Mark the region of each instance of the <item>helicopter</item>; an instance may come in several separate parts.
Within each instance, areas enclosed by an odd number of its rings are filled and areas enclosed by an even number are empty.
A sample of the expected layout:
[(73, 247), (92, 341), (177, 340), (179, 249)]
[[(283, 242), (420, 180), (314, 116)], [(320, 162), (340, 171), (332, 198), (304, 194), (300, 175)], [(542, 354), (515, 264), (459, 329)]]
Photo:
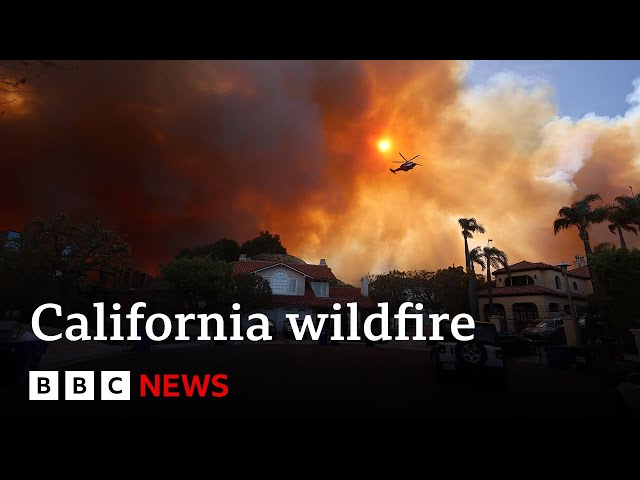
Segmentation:
[(394, 169), (390, 168), (391, 173), (395, 173), (394, 174), (398, 171), (408, 171), (412, 169), (416, 166), (421, 164), (412, 161), (420, 155), (418, 155), (414, 156), (414, 157), (409, 160), (408, 160), (399, 152), (398, 152), (401, 157), (403, 158), (404, 162), (398, 161), (393, 161), (393, 163), (399, 163), (403, 164), (401, 165), (396, 169)]

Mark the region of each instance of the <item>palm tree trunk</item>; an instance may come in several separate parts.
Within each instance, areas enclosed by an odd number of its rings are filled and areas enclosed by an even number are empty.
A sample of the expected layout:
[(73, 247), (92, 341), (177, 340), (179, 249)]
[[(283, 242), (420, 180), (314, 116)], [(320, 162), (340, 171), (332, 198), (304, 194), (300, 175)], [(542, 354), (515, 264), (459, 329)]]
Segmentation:
[(589, 262), (590, 256), (591, 258), (593, 252), (592, 251), (589, 240), (589, 235), (586, 229), (582, 229), (581, 228), (579, 237), (583, 240), (587, 262)]
[(622, 230), (620, 227), (617, 227), (617, 229), (619, 236), (620, 240), (621, 248), (626, 250), (627, 249), (626, 242), (625, 242)]
[(466, 271), (468, 275), (469, 279), (469, 297), (470, 313), (474, 320), (478, 321), (478, 312), (477, 289), (477, 281), (475, 277), (475, 273), (472, 269), (470, 263), (470, 257), (468, 245), (468, 241), (466, 236), (464, 236), (465, 245), (465, 249)]
[[(489, 316), (493, 315), (493, 307), (492, 290), (491, 269), (491, 265), (489, 260), (487, 258), (487, 277), (488, 299), (489, 299), (488, 308)], [(487, 320), (489, 319), (484, 319)]]

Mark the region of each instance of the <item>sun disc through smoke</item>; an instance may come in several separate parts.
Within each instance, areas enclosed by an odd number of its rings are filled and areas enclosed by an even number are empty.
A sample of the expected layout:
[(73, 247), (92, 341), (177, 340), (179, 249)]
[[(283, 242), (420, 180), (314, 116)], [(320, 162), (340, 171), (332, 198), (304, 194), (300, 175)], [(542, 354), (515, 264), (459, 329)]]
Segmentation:
[(378, 149), (382, 152), (387, 152), (391, 147), (391, 143), (389, 139), (386, 138), (382, 139), (378, 142)]

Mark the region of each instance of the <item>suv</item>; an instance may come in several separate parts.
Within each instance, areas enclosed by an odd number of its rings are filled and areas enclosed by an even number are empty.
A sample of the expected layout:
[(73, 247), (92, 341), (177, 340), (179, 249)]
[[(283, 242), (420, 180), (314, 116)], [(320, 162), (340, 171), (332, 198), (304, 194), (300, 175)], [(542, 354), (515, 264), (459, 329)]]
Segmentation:
[(495, 325), (488, 322), (475, 322), (475, 329), (463, 329), (461, 334), (468, 335), (473, 331), (474, 339), (469, 341), (460, 341), (454, 338), (451, 332), (451, 321), (441, 321), (440, 326), (440, 334), (444, 339), (436, 342), (435, 346), (431, 349), (431, 360), (436, 370), (437, 377), (442, 380), (444, 372), (451, 371), (495, 373), (500, 380), (506, 382), (506, 366), (502, 348), (499, 343), (499, 339)]

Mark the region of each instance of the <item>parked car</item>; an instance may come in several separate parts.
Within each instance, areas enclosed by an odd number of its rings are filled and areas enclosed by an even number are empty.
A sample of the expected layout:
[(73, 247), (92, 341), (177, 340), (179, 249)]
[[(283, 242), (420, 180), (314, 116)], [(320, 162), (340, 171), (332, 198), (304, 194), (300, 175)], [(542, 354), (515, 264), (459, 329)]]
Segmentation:
[[(268, 320), (268, 327), (269, 335), (274, 339), (276, 338), (277, 332), (277, 328), (275, 324), (272, 320)], [(258, 320), (253, 320), (247, 325), (247, 329), (252, 326), (253, 326), (261, 324), (262, 323)]]
[(637, 421), (640, 420), (640, 373), (632, 373), (628, 375), (628, 380), (619, 384), (616, 388), (618, 399), (619, 415), (624, 418)]
[(499, 342), (497, 331), (494, 324), (487, 322), (476, 322), (474, 330), (466, 329), (461, 331), (465, 335), (474, 334), (474, 339), (469, 341), (461, 341), (454, 338), (451, 332), (451, 321), (442, 321), (440, 325), (440, 333), (444, 340), (438, 341), (431, 351), (431, 360), (436, 370), (437, 379), (442, 379), (450, 372), (458, 372), (468, 374), (493, 374), (505, 385), (507, 377), (503, 349)]
[(289, 319), (285, 319), (283, 323), (283, 334), (288, 338), (292, 338), (294, 337), (292, 328), (291, 323)]
[(522, 336), (527, 339), (540, 343), (549, 344), (561, 344), (566, 343), (566, 336), (562, 319), (556, 318), (554, 319), (539, 319), (539, 321), (533, 322), (533, 325), (526, 328), (522, 331)]
[(502, 331), (504, 332), (498, 332), (498, 343), (506, 354), (514, 355), (521, 354), (529, 354), (538, 352), (536, 343), (529, 339), (517, 335), (511, 332)]
[(42, 357), (47, 351), (49, 343), (39, 338), (31, 332), (24, 329), (18, 321), (0, 321), (0, 385), (18, 385), (25, 384), (28, 380), (29, 371), (38, 369)]

